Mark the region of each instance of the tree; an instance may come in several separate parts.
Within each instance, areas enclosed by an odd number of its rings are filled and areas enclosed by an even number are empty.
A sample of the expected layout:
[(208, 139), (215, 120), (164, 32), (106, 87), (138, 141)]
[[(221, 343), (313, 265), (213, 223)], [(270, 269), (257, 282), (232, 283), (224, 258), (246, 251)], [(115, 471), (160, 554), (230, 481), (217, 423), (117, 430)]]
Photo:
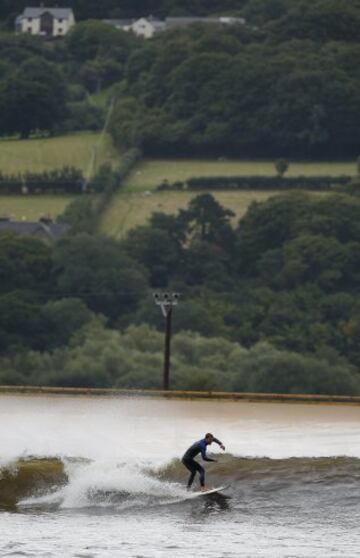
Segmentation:
[(129, 255), (147, 268), (150, 273), (150, 285), (155, 288), (165, 287), (173, 276), (175, 276), (183, 264), (184, 256), (181, 246), (172, 238), (166, 230), (157, 228), (152, 226), (142, 226), (130, 231), (126, 239), (123, 243), (124, 248)]
[(187, 227), (187, 232), (190, 238), (199, 240), (202, 242), (207, 242), (222, 245), (226, 244), (230, 245), (232, 240), (232, 229), (230, 223), (230, 218), (236, 215), (230, 210), (222, 207), (211, 194), (200, 194), (191, 200), (187, 209), (179, 211), (179, 219), (186, 223)]
[(80, 234), (58, 243), (54, 249), (53, 262), (53, 271), (56, 277), (57, 288), (59, 297), (75, 297), (84, 301), (90, 309), (97, 313), (101, 313), (108, 317), (112, 323), (124, 315), (133, 313), (141, 301), (147, 294), (148, 285), (145, 270), (136, 262), (125, 254), (118, 241), (103, 237), (96, 237), (85, 234)]
[(36, 57), (24, 61), (17, 70), (14, 70), (0, 86), (0, 131), (4, 134), (20, 133), (22, 138), (27, 138), (33, 131), (52, 132), (57, 123), (64, 117), (66, 94), (64, 77), (55, 64)]
[(0, 266), (1, 272), (0, 293), (6, 294), (14, 290), (21, 290), (33, 293), (33, 299), (40, 295), (45, 300), (51, 296), (51, 280), (50, 276), (51, 268), (51, 248), (43, 242), (37, 239), (13, 234), (3, 234), (0, 235)]
[(275, 161), (275, 167), (279, 178), (282, 178), (287, 171), (289, 166), (288, 162), (284, 159), (279, 159)]
[(25, 348), (31, 348), (38, 349), (41, 345), (41, 334), (40, 305), (33, 295), (23, 290), (14, 290), (0, 296), (0, 353), (5, 354), (11, 352), (21, 351)]
[(79, 23), (74, 27), (66, 38), (66, 43), (69, 50), (76, 61), (81, 62), (98, 58), (105, 59), (111, 58), (115, 60), (119, 63), (125, 63), (132, 47), (140, 42), (133, 34), (118, 30), (110, 25), (100, 21), (94, 20), (89, 20)]
[(84, 303), (84, 302), (78, 299), (70, 297), (50, 302), (41, 307), (40, 315), (42, 335), (38, 337), (42, 339), (42, 350), (50, 350), (68, 344), (71, 338), (79, 329), (92, 320), (94, 315)]

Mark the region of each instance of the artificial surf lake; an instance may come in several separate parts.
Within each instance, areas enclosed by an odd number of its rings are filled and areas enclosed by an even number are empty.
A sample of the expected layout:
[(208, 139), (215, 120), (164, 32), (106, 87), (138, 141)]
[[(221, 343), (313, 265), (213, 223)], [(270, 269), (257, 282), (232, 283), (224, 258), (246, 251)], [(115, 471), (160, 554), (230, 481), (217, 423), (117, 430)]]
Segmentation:
[[(168, 400), (160, 398), (52, 396), (44, 395), (0, 395), (0, 556), (15, 557), (143, 558), (162, 557), (270, 558), (358, 557), (360, 542), (360, 406), (353, 405), (254, 403), (211, 400)], [(225, 454), (214, 444), (208, 449), (219, 462), (205, 464), (208, 486), (230, 484), (226, 498), (217, 495), (187, 500), (185, 486), (188, 474), (179, 460), (188, 446), (210, 431), (226, 445)]]

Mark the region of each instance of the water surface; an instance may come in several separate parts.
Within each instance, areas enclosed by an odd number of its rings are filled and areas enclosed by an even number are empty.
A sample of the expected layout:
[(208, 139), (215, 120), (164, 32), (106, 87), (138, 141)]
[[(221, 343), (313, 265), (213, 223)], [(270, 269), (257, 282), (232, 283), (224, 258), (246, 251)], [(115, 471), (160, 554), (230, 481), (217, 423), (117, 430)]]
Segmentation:
[[(359, 431), (360, 406), (172, 400), (137, 398), (100, 398), (61, 396), (9, 396), (0, 396), (0, 556), (51, 557), (180, 557), (189, 556), (210, 557), (353, 557), (358, 556), (360, 508), (360, 454)], [(187, 446), (210, 430), (227, 446), (225, 455), (214, 443), (211, 448), (218, 462), (206, 464), (208, 485), (231, 484), (224, 494), (188, 500), (185, 488), (187, 473), (179, 461)]]

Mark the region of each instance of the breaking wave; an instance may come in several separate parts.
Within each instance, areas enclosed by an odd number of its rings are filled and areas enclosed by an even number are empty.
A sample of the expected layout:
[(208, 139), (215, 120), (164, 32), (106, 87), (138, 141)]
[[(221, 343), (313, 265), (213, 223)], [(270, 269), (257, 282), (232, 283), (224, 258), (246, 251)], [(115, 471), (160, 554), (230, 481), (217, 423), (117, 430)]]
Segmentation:
[[(2, 509), (19, 507), (70, 508), (109, 507), (121, 510), (131, 507), (144, 507), (186, 499), (187, 493), (185, 488), (187, 472), (177, 458), (160, 467), (155, 468), (145, 464), (136, 465), (123, 462), (96, 461), (87, 459), (37, 458), (33, 457), (15, 461), (0, 468), (0, 505)], [(269, 494), (285, 494), (287, 498), (290, 492), (318, 491), (331, 490), (340, 497), (351, 497), (352, 490), (360, 485), (360, 459), (347, 457), (295, 458), (281, 459), (236, 457), (230, 454), (220, 456), (218, 463), (206, 464), (208, 483), (213, 486), (231, 484), (231, 493), (246, 500), (246, 493), (251, 493), (252, 497), (264, 498)]]

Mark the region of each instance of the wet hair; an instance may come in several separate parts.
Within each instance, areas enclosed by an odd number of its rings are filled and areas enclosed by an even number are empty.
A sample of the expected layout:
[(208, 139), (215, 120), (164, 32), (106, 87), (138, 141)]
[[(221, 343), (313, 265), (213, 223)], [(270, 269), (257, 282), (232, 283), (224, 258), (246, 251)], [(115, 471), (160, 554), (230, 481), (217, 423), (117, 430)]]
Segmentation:
[(211, 433), (206, 433), (205, 436), (205, 438), (214, 438), (213, 434)]

